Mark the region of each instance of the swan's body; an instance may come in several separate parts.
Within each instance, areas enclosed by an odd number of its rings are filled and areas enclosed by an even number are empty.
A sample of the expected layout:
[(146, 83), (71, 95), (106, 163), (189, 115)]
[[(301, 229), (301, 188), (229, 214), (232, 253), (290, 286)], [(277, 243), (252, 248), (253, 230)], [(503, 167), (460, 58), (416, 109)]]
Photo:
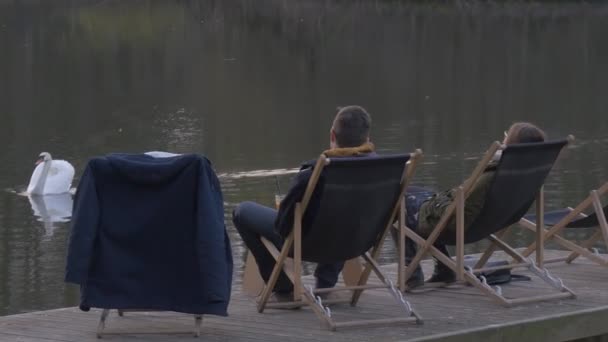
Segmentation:
[(41, 158), (32, 175), (27, 190), (27, 194), (34, 195), (60, 194), (69, 192), (75, 172), (73, 167), (69, 162), (62, 160), (52, 160), (51, 155), (46, 152), (40, 154)]

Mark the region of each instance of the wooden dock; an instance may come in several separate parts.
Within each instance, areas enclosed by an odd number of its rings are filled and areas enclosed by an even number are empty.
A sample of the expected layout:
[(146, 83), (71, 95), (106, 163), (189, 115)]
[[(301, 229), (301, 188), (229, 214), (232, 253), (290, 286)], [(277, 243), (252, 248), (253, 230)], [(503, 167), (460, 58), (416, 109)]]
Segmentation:
[[(286, 310), (269, 309), (263, 314), (257, 313), (254, 299), (241, 292), (238, 286), (234, 289), (228, 317), (204, 316), (202, 335), (199, 339), (189, 334), (171, 334), (175, 331), (191, 331), (195, 325), (192, 316), (176, 313), (154, 312), (127, 313), (124, 317), (119, 317), (114, 310), (108, 319), (106, 332), (129, 332), (128, 335), (104, 335), (102, 340), (115, 341), (339, 341), (347, 342), (364, 341), (485, 341), (564, 341), (608, 334), (608, 269), (580, 259), (571, 265), (561, 264), (548, 265), (552, 274), (563, 279), (564, 283), (577, 293), (578, 298), (521, 305), (511, 308), (504, 308), (484, 297), (470, 286), (424, 291), (406, 296), (424, 320), (424, 325), (403, 324), (379, 327), (345, 329), (332, 332), (322, 329), (319, 321), (309, 308)], [(101, 311), (81, 312), (76, 307), (0, 317), (0, 341), (33, 342), (66, 341), (75, 342), (98, 341), (95, 334)], [(387, 291), (374, 290), (365, 293), (356, 308), (343, 303), (331, 307), (335, 319), (359, 319), (367, 317), (393, 317), (400, 312)], [(538, 278), (533, 277), (531, 281), (512, 282), (502, 288), (506, 295), (541, 293), (549, 291)], [(383, 268), (394, 278), (396, 265), (388, 265)], [(519, 275), (528, 273), (524, 270), (516, 271)], [(424, 267), (429, 271), (429, 262)]]

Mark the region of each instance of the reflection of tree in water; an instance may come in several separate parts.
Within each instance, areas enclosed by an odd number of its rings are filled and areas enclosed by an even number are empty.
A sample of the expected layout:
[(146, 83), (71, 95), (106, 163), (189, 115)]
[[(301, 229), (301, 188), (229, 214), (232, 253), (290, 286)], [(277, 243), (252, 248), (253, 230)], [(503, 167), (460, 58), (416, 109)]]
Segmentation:
[(86, 6), (76, 9), (75, 17), (79, 31), (83, 33), (92, 46), (98, 49), (114, 49), (123, 44), (135, 44), (142, 46), (160, 45), (173, 31), (183, 31), (186, 11), (181, 5), (168, 3), (162, 4), (151, 4), (143, 6), (121, 2), (112, 4), (108, 2), (94, 6)]

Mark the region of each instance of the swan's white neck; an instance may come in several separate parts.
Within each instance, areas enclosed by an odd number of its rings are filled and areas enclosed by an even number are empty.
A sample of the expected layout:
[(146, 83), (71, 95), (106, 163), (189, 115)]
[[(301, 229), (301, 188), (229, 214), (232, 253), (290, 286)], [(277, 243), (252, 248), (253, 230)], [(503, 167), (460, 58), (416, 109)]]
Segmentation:
[(45, 187), (47, 177), (51, 166), (52, 160), (45, 160), (43, 163), (43, 168), (41, 173), (34, 188), (32, 189), (31, 193), (34, 194), (43, 194), (44, 192), (44, 185)]

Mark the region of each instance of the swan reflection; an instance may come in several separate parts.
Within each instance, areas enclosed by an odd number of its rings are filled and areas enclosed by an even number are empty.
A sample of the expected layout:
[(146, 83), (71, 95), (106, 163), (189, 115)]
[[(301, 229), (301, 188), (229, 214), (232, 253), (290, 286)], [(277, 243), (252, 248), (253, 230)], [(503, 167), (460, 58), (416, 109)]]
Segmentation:
[(29, 195), (28, 198), (34, 214), (37, 218), (37, 220), (44, 223), (45, 233), (46, 236), (52, 236), (54, 231), (57, 227), (56, 223), (69, 222), (71, 218), (73, 201), (71, 193), (62, 193), (64, 194), (46, 195)]

